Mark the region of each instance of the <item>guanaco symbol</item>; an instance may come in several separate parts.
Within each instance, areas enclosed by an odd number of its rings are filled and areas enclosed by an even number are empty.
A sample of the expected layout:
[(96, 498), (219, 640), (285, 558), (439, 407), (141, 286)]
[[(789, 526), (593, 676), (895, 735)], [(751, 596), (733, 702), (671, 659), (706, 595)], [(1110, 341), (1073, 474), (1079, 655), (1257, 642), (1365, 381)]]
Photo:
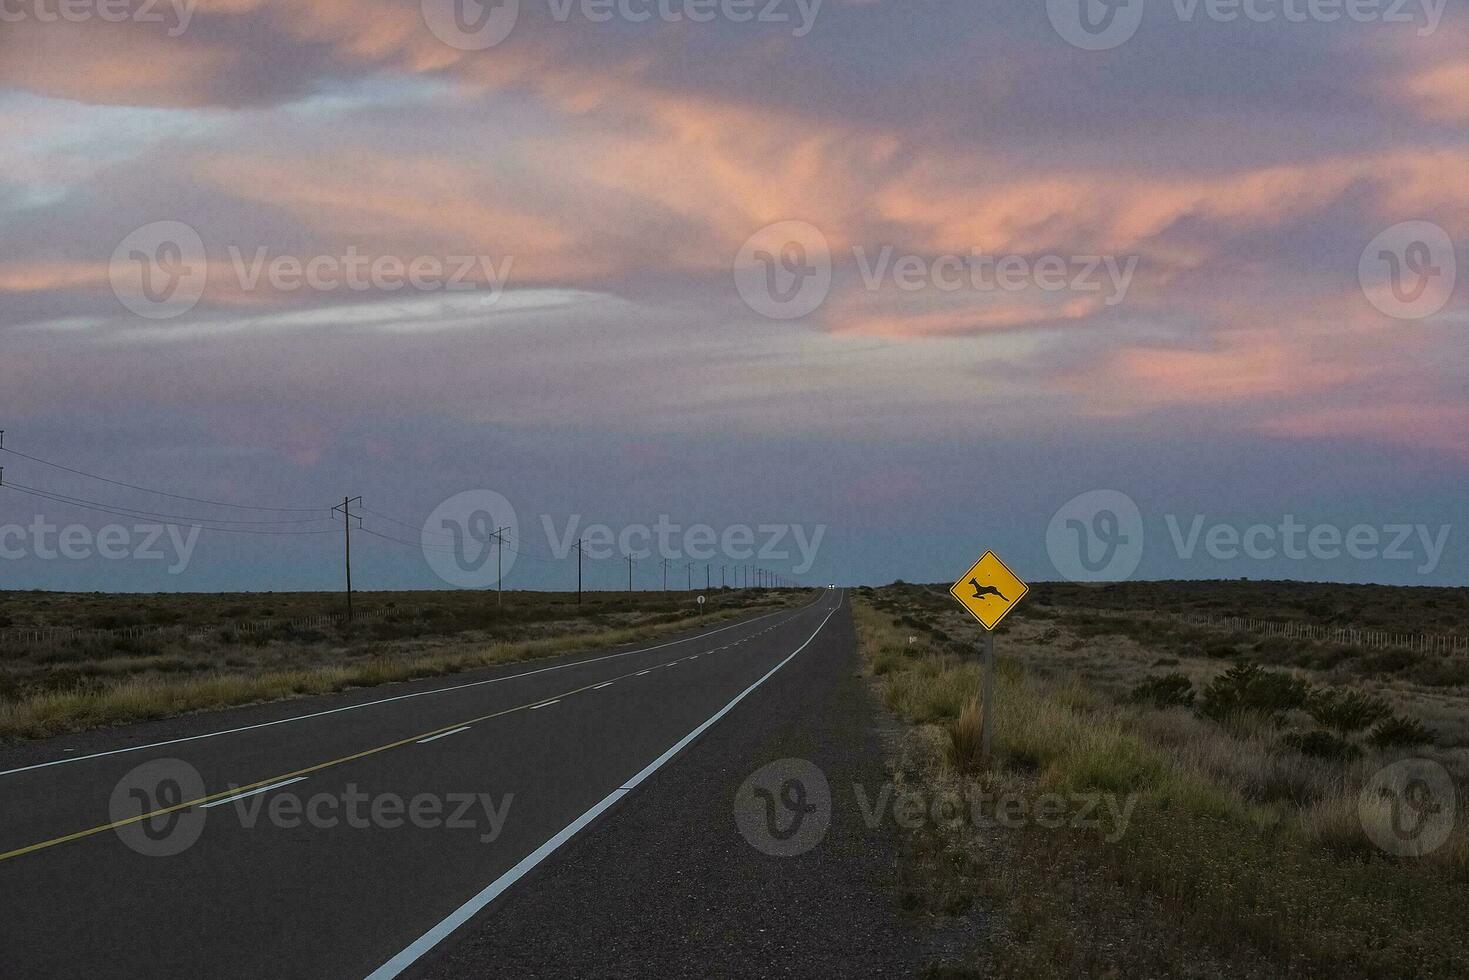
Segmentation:
[(971, 578), (970, 583), (974, 588), (975, 592), (973, 598), (978, 599), (982, 599), (992, 595), (1005, 601), (1009, 600), (994, 586), (981, 585), (976, 578)]

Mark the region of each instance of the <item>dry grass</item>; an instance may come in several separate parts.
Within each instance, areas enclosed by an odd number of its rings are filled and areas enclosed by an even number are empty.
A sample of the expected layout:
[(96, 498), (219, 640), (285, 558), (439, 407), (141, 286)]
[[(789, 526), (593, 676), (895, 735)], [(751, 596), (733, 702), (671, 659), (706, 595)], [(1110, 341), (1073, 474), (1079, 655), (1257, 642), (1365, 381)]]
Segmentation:
[(983, 764), (982, 745), (982, 710), (976, 697), (971, 699), (962, 708), (958, 717), (946, 726), (948, 738), (946, 760), (951, 771), (960, 776), (970, 776), (979, 772)]
[[(1009, 630), (1001, 649), (1021, 650), (1030, 671), (1002, 658), (995, 695), (996, 768), (979, 779), (1019, 781), (1033, 791), (1122, 793), (1138, 801), (1131, 826), (1116, 842), (1079, 831), (1026, 827), (1001, 835), (987, 853), (999, 880), (989, 895), (997, 927), (976, 939), (981, 972), (998, 975), (1397, 976), (1459, 976), (1469, 972), (1469, 935), (1456, 911), (1469, 903), (1469, 837), (1460, 828), (1447, 845), (1418, 860), (1387, 856), (1369, 843), (1356, 807), (1361, 788), (1373, 769), (1396, 756), (1374, 752), (1348, 764), (1308, 758), (1282, 748), (1278, 727), (1260, 719), (1220, 726), (1179, 708), (1161, 710), (1123, 703), (1080, 671), (1057, 671), (1056, 662), (1088, 642), (1054, 623), (1020, 620)], [(978, 668), (956, 652), (970, 646), (963, 624), (947, 619), (873, 680), (895, 712), (916, 726), (913, 745), (931, 747), (927, 764), (909, 765), (910, 776), (935, 786), (954, 777), (948, 729), (974, 694)], [(871, 607), (858, 611), (859, 636), (872, 664), (915, 624), (923, 607), (915, 602), (901, 625)], [(930, 895), (952, 894), (943, 869), (968, 881), (976, 873), (962, 863), (929, 858)], [(1132, 911), (1091, 910), (1081, 896), (1094, 900), (1111, 892)], [(964, 851), (964, 843), (946, 839), (915, 847), (919, 853)], [(1186, 953), (1170, 957), (1149, 937), (1166, 935)], [(984, 834), (971, 829), (967, 847), (984, 849)], [(1116, 944), (1117, 931), (1135, 937), (1136, 947)]]
[[(199, 661), (202, 671), (139, 674), (139, 662), (126, 658), (110, 658), (86, 664), (80, 681), (60, 690), (42, 690), (0, 700), (0, 737), (39, 738), (98, 727), (158, 719), (197, 711), (335, 692), (421, 678), (450, 675), (489, 666), (639, 642), (688, 628), (696, 622), (711, 624), (728, 620), (760, 607), (753, 605), (705, 615), (648, 616), (633, 625), (608, 627), (573, 619), (542, 624), (539, 638), (507, 642), (486, 640), (477, 632), (431, 640), (374, 641), (362, 647), (322, 644), (304, 649), (290, 643), (242, 650), (236, 659), (226, 647)], [(142, 658), (142, 670), (155, 669), (161, 657)]]

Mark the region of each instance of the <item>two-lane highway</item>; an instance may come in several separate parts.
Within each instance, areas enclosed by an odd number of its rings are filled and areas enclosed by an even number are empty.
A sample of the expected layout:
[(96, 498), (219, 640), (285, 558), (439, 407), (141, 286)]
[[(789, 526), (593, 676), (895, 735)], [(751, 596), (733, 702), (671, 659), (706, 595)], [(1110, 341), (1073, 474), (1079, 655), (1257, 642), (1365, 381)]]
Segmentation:
[(813, 603), (642, 647), (507, 667), (461, 680), (389, 689), (379, 697), (328, 698), (297, 704), (293, 713), (248, 709), (189, 718), (190, 732), (152, 743), (120, 731), (115, 748), (37, 758), (0, 768), (0, 976), (212, 976), (391, 977), (406, 969), (656, 772), (810, 645), (842, 605), (842, 592), (824, 592)]

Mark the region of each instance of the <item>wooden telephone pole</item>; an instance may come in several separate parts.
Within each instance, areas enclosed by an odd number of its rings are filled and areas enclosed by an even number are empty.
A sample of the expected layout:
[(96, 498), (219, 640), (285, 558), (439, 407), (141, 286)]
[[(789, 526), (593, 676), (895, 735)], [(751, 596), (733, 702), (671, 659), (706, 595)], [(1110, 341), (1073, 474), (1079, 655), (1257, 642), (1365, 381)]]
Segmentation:
[(497, 554), (497, 606), (503, 606), (503, 555), (504, 533), (509, 527), (498, 527), (495, 533), (498, 547)]
[(351, 513), (351, 505), (362, 503), (362, 496), (355, 497), (345, 497), (342, 505), (332, 507), (333, 514), (339, 512), (343, 515), (344, 528), (345, 560), (345, 573), (347, 604), (347, 618), (350, 623), (354, 619), (352, 582), (351, 575), (350, 533), (351, 522), (354, 518), (360, 521), (360, 517)]

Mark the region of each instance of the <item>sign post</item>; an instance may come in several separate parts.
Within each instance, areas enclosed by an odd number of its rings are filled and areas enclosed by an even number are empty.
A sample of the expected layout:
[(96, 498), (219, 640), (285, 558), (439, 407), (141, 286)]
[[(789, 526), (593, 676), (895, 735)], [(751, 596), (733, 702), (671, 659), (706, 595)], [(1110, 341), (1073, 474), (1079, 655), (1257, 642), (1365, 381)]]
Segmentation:
[(981, 747), (985, 759), (991, 755), (995, 653), (994, 630), (1010, 611), (1014, 609), (1028, 592), (1028, 587), (992, 552), (988, 551), (951, 586), (950, 593), (978, 621), (985, 631), (982, 648)]

